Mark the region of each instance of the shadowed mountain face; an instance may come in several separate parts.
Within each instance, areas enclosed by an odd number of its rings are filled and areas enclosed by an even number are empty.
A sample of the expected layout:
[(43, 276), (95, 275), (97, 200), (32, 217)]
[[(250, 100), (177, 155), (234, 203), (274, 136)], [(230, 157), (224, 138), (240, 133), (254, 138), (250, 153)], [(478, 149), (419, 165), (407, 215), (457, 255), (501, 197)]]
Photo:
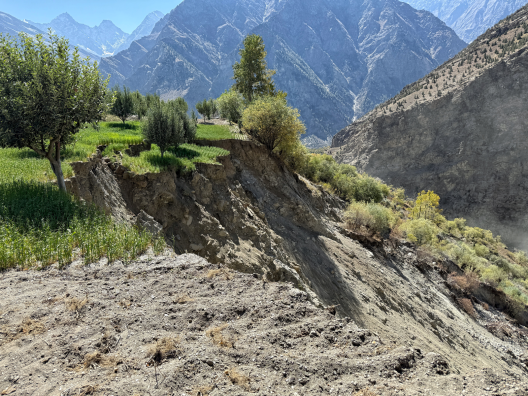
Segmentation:
[(465, 43), (447, 26), (428, 12), (415, 10), (408, 5), (395, 0), (304, 0), (248, 0), (240, 1), (186, 0), (157, 24), (151, 35), (131, 44), (129, 49), (100, 62), (102, 71), (111, 75), (111, 85), (118, 83), (145, 92), (156, 92), (165, 98), (184, 97), (192, 105), (205, 97), (216, 97), (232, 85), (232, 64), (239, 59), (238, 50), (244, 37), (250, 33), (262, 34), (268, 53), (268, 66), (277, 70), (276, 87), (288, 92), (291, 105), (298, 108), (312, 140), (320, 144), (354, 119), (395, 94), (407, 84), (423, 76), (465, 47)]
[(43, 31), (47, 31), (50, 27), (56, 35), (67, 37), (71, 45), (76, 46), (88, 53), (95, 59), (113, 54), (117, 48), (124, 44), (129, 35), (120, 29), (108, 20), (104, 20), (99, 26), (91, 27), (77, 22), (67, 13), (63, 13), (49, 23), (38, 23), (29, 21), (30, 24)]
[(488, 29), (507, 16), (513, 13), (523, 6), (528, 3), (528, 0), (420, 0), (402, 0), (411, 5), (417, 9), (424, 9), (429, 11), (442, 20), (449, 26), (466, 42), (471, 42)]
[(403, 186), (411, 197), (423, 190), (433, 190), (441, 196), (440, 204), (449, 218), (464, 217), (470, 224), (489, 229), (502, 236), (504, 241), (518, 248), (528, 249), (528, 172), (526, 166), (528, 147), (528, 121), (525, 115), (528, 107), (528, 5), (484, 33), (462, 52), (429, 75), (405, 88), (400, 94), (341, 131), (333, 139), (332, 152), (340, 162), (348, 163), (395, 186)]

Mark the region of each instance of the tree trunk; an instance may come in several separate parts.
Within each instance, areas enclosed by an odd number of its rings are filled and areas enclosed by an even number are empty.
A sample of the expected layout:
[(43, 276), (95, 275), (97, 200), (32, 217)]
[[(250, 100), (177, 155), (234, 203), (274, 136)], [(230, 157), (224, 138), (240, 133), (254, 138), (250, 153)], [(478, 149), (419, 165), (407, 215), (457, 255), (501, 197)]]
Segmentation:
[(56, 176), (59, 189), (65, 192), (67, 192), (63, 174), (61, 166), (60, 151), (61, 147), (59, 142), (55, 142), (55, 157), (49, 156), (48, 158), (50, 162), (53, 171)]

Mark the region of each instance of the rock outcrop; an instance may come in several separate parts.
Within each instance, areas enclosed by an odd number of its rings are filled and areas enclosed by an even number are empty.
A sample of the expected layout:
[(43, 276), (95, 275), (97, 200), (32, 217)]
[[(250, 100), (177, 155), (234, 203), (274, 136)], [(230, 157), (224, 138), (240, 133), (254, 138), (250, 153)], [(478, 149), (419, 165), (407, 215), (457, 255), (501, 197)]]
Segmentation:
[(472, 225), (490, 229), (496, 234), (500, 234), (507, 243), (519, 248), (528, 249), (528, 172), (526, 168), (528, 141), (528, 122), (524, 114), (528, 104), (528, 76), (525, 71), (528, 66), (527, 34), (524, 29), (528, 16), (528, 6), (524, 8), (482, 36), (470, 47), (427, 77), (408, 87), (392, 101), (384, 104), (334, 137), (332, 151), (340, 161), (356, 165), (359, 169), (396, 186), (403, 186), (410, 195), (430, 189), (439, 194), (441, 206), (448, 217), (465, 217)]
[(312, 143), (328, 145), (330, 137), (354, 119), (393, 95), (406, 85), (423, 76), (465, 47), (465, 43), (447, 26), (428, 12), (415, 10), (408, 5), (395, 0), (370, 0), (366, 1), (330, 0), (266, 0), (186, 0), (157, 24), (151, 36), (133, 43), (128, 50), (103, 60), (100, 66), (103, 73), (111, 75), (110, 85), (124, 84), (143, 93), (156, 92), (166, 99), (183, 96), (191, 106), (204, 98), (217, 97), (232, 85), (232, 64), (239, 59), (238, 51), (245, 36), (252, 33), (261, 35), (266, 45), (268, 66), (278, 71), (275, 78), (277, 88), (288, 92), (291, 105), (299, 109)]

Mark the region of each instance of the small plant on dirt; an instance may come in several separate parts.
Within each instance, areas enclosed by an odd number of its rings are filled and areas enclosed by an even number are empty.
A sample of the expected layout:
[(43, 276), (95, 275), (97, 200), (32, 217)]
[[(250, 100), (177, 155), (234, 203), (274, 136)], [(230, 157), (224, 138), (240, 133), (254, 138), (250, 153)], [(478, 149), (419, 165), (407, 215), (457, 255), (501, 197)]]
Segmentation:
[(224, 323), (223, 325), (216, 327), (211, 328), (206, 331), (206, 336), (211, 338), (214, 344), (226, 348), (233, 348), (235, 341), (232, 337), (224, 335), (223, 331), (227, 329), (229, 325)]
[(461, 298), (457, 300), (460, 305), (467, 314), (473, 318), (476, 319), (478, 315), (470, 299), (466, 298)]
[(148, 348), (147, 356), (148, 360), (148, 364), (160, 365), (164, 361), (171, 358), (175, 357), (177, 352), (177, 346), (180, 341), (178, 338), (170, 337), (164, 337), (159, 340)]
[(210, 392), (216, 387), (213, 385), (204, 385), (197, 388), (193, 389), (192, 394), (194, 396), (209, 396)]
[(186, 304), (186, 303), (194, 301), (191, 297), (186, 294), (185, 295), (181, 295), (176, 298), (175, 297), (174, 303), (177, 304)]
[(65, 305), (68, 310), (71, 311), (79, 313), (88, 302), (88, 298), (87, 297), (83, 299), (79, 299), (75, 297), (73, 297), (65, 301)]
[(219, 269), (213, 270), (208, 271), (207, 275), (206, 276), (207, 279), (213, 279), (217, 277), (221, 277), (225, 280), (229, 280), (233, 279), (234, 275), (234, 274), (227, 269), (223, 268)]
[(250, 378), (235, 368), (231, 368), (231, 369), (224, 371), (225, 375), (229, 378), (232, 383), (241, 387), (247, 391), (251, 390), (250, 382)]
[(87, 369), (91, 368), (95, 368), (98, 366), (110, 368), (115, 367), (123, 360), (116, 356), (109, 356), (105, 355), (98, 351), (94, 351), (85, 355), (83, 366)]

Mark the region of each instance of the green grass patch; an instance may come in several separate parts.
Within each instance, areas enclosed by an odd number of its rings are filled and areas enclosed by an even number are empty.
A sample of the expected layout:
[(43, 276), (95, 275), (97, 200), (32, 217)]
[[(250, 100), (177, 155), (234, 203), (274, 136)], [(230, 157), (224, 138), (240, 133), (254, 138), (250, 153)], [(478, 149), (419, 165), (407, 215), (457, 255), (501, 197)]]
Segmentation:
[(0, 269), (37, 267), (42, 268), (57, 262), (61, 267), (81, 257), (87, 264), (106, 256), (110, 262), (120, 259), (126, 261), (132, 260), (147, 250), (149, 246), (153, 246), (156, 252), (160, 252), (165, 246), (163, 239), (156, 239), (150, 234), (125, 224), (115, 222), (95, 207), (78, 201), (71, 196), (58, 190), (55, 186), (47, 183), (17, 181), (0, 184)]
[(174, 170), (183, 173), (189, 172), (195, 170), (195, 163), (208, 163), (212, 164), (217, 163), (217, 156), (229, 155), (229, 151), (220, 148), (207, 146), (205, 147), (192, 144), (184, 144), (175, 149), (171, 149), (164, 153), (164, 158), (161, 158), (161, 153), (159, 149), (156, 145), (152, 145), (152, 149), (141, 153), (139, 157), (131, 157), (124, 154), (122, 164), (133, 172), (138, 174), (151, 173), (158, 173), (163, 171)]
[(196, 139), (203, 140), (225, 140), (230, 139), (245, 140), (245, 135), (238, 133), (233, 132), (229, 126), (225, 125), (216, 125), (198, 124)]

